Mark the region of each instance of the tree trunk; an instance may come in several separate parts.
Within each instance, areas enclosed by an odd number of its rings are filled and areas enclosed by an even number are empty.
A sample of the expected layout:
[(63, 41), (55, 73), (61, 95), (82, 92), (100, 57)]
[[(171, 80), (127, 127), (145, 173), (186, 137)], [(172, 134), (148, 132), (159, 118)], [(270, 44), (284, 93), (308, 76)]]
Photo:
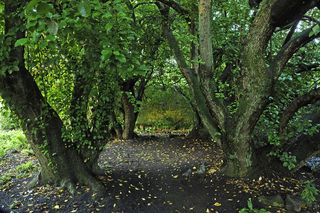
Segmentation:
[(204, 126), (201, 120), (201, 118), (197, 110), (197, 108), (195, 104), (191, 102), (193, 101), (189, 99), (186, 100), (190, 102), (190, 105), (194, 113), (194, 118), (193, 127), (189, 134), (187, 136), (188, 138), (201, 139), (210, 139), (211, 136), (210, 135), (206, 128)]
[(134, 131), (135, 125), (137, 118), (137, 114), (135, 111), (134, 105), (131, 102), (126, 92), (123, 93), (122, 101), (124, 113), (124, 122), (123, 129), (122, 138), (126, 140), (135, 138), (134, 137)]
[(110, 119), (112, 123), (112, 131), (115, 131), (111, 133), (113, 133), (113, 137), (114, 136), (119, 139), (122, 139), (123, 130), (121, 125), (118, 121), (116, 117), (116, 115), (114, 111), (112, 112), (111, 113)]
[(10, 75), (1, 78), (0, 93), (3, 98), (9, 105), (12, 111), (14, 111), (22, 121), (23, 128), (29, 142), (40, 164), (41, 170), (40, 183), (62, 184), (64, 182), (73, 183), (78, 182), (91, 186), (93, 190), (102, 191), (103, 187), (95, 178), (74, 149), (67, 143), (62, 140), (62, 122), (54, 110), (45, 101), (32, 77), (27, 71), (27, 70), (21, 67), (19, 71), (14, 72)]
[(253, 152), (251, 140), (251, 132), (242, 132), (237, 134), (234, 130), (234, 126), (229, 125), (228, 135), (224, 135), (222, 138), (222, 145), (224, 153), (224, 164), (222, 169), (223, 173), (230, 177), (241, 177), (250, 176), (253, 172)]
[[(72, 146), (63, 140), (62, 135), (62, 129), (63, 125), (61, 120), (57, 114), (43, 97), (36, 83), (31, 75), (25, 67), (24, 54), (24, 47), (14, 47), (14, 43), (18, 39), (24, 38), (24, 32), (20, 30), (24, 23), (17, 12), (23, 7), (23, 3), (19, 2), (14, 3), (11, 1), (5, 3), (5, 39), (11, 42), (7, 48), (8, 52), (8, 57), (1, 62), (8, 69), (0, 78), (0, 95), (8, 104), (11, 110), (16, 113), (22, 122), (23, 129), (32, 148), (40, 164), (41, 170), (39, 178), (40, 183), (62, 184), (63, 185), (68, 184), (70, 190), (74, 192), (73, 184), (77, 182), (88, 185), (94, 190), (101, 192), (104, 190), (103, 185), (95, 178)], [(17, 32), (13, 35), (12, 36), (12, 32)]]

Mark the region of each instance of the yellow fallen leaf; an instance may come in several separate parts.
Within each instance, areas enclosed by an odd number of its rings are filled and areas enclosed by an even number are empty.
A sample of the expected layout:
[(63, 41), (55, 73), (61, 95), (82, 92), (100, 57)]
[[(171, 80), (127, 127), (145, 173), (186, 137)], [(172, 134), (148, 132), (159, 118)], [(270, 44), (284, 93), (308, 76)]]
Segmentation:
[(56, 205), (52, 208), (56, 209), (60, 209), (60, 206), (58, 205)]
[(218, 202), (215, 202), (213, 205), (217, 207), (221, 206), (222, 204)]
[(206, 212), (206, 213), (210, 213), (210, 211), (207, 207)]
[(176, 179), (177, 177), (178, 179), (178, 175), (176, 175), (172, 177)]
[(208, 170), (208, 174), (212, 174), (216, 172), (217, 170), (215, 168), (211, 168)]

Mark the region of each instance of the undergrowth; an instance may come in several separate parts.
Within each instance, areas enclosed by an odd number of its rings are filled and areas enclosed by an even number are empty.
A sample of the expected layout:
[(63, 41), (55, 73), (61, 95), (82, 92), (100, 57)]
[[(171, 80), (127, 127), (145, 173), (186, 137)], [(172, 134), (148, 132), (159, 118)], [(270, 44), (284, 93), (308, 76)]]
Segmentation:
[(19, 151), (28, 152), (28, 150), (30, 150), (28, 143), (27, 145), (27, 140), (25, 136), (21, 130), (10, 130), (8, 131), (0, 130), (0, 157), (4, 156), (9, 150), (15, 150)]

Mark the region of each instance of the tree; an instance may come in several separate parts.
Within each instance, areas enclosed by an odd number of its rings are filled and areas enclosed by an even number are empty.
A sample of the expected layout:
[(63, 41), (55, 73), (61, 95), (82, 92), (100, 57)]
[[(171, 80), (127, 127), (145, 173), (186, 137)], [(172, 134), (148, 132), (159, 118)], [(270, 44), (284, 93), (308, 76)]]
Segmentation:
[[(100, 58), (102, 49), (99, 43), (95, 43), (94, 36), (85, 41), (85, 45), (81, 46), (82, 42), (80, 37), (80, 33), (93, 32), (90, 28), (94, 20), (89, 18), (80, 26), (79, 17), (86, 17), (88, 12), (88, 5), (63, 3), (55, 5), (49, 2), (32, 1), (27, 4), (23, 2), (4, 1), (4, 36), (2, 36), (2, 51), (1, 60), (4, 65), (1, 70), (0, 85), (0, 95), (20, 119), (29, 142), (40, 164), (41, 170), (37, 180), (40, 183), (53, 183), (67, 186), (72, 193), (75, 189), (73, 184), (77, 182), (90, 186), (94, 191), (103, 192), (104, 187), (96, 178), (97, 158), (109, 136), (108, 126), (109, 122), (109, 116), (113, 101), (110, 97), (112, 90), (112, 72), (106, 73), (106, 67), (101, 66), (100, 61), (96, 63), (91, 63), (92, 67), (89, 67), (90, 57)], [(44, 69), (54, 67), (54, 62), (59, 64), (58, 70), (70, 77), (72, 89), (66, 89), (70, 94), (63, 102), (71, 107), (59, 109), (62, 120), (55, 109), (60, 103), (51, 97), (57, 95), (57, 90), (46, 91), (46, 82), (37, 80), (37, 73)], [(65, 30), (67, 38), (70, 34), (77, 35), (76, 39), (65, 39), (65, 44), (71, 51), (63, 52), (67, 49), (60, 48), (56, 51), (59, 39), (57, 35), (58, 27), (71, 23), (75, 24), (75, 29)], [(54, 59), (59, 58), (59, 60), (53, 61), (49, 65), (37, 64), (26, 56), (32, 54), (34, 50), (41, 52)], [(42, 80), (46, 79), (52, 85), (58, 81), (50, 73), (44, 73)], [(97, 12), (104, 11), (106, 5), (102, 5), (97, 2), (92, 2), (95, 6), (96, 14), (106, 14)], [(45, 57), (34, 54), (34, 59), (38, 59), (41, 63)], [(63, 67), (71, 61), (80, 63), (74, 63), (74, 67)], [(99, 45), (93, 49), (84, 47), (91, 44)], [(80, 50), (80, 54), (72, 56), (72, 51)], [(64, 13), (58, 14), (59, 8), (63, 8)], [(29, 71), (26, 65), (33, 66)], [(71, 15), (79, 16), (73, 19)], [(90, 31), (86, 31), (89, 27)]]
[[(163, 40), (157, 26), (153, 20), (154, 19), (153, 10), (146, 7), (141, 10), (138, 5), (133, 5), (131, 1), (125, 1), (128, 8), (128, 13), (131, 20), (131, 25), (130, 25), (134, 39), (127, 41), (127, 53), (126, 57), (130, 64), (134, 68), (126, 69), (120, 72), (119, 81), (119, 85), (121, 93), (121, 104), (120, 111), (123, 117), (122, 122), (117, 121), (115, 122), (118, 126), (117, 130), (118, 134), (121, 134), (120, 138), (127, 139), (132, 139), (134, 136), (134, 130), (143, 97), (147, 86), (152, 77), (154, 77), (153, 73), (157, 62), (159, 56), (158, 54), (158, 50), (161, 45)], [(124, 123), (120, 128), (119, 123)], [(129, 30), (126, 27), (124, 31)], [(147, 15), (150, 18), (146, 18)]]
[[(231, 76), (236, 79), (237, 85), (233, 85), (233, 90), (230, 96), (223, 99), (217, 95), (221, 92), (221, 80), (223, 75), (219, 71), (222, 65), (217, 63), (224, 53), (213, 43), (214, 38), (220, 36), (213, 29), (216, 20), (234, 12), (230, 10), (218, 11), (212, 11), (212, 2), (208, 0), (200, 0), (198, 7), (198, 17), (194, 14), (192, 9), (173, 1), (160, 0), (156, 2), (163, 19), (162, 27), (165, 36), (181, 71), (188, 83), (202, 121), (212, 137), (221, 142), (225, 154), (224, 165), (224, 171), (227, 175), (242, 177), (254, 173), (258, 163), (253, 145), (253, 132), (260, 117), (271, 101), (276, 82), (287, 63), (299, 49), (319, 36), (319, 31), (312, 33), (316, 25), (312, 25), (301, 32), (296, 32), (293, 37), (288, 35), (285, 43), (275, 53), (267, 51), (269, 44), (279, 28), (283, 28), (293, 22), (300, 20), (305, 13), (320, 3), (312, 0), (306, 4), (302, 1), (295, 1), (265, 0), (260, 3), (257, 13), (252, 16), (252, 21), (243, 26), (238, 27), (233, 24), (227, 27), (246, 29), (250, 23), (248, 32), (244, 31), (246, 38), (244, 42), (240, 40), (242, 53), (237, 55), (237, 60), (230, 61), (223, 65), (226, 72), (229, 63), (233, 66), (238, 66), (239, 72), (236, 76)], [(174, 24), (170, 10), (174, 10), (188, 25), (189, 31), (196, 39), (191, 39), (189, 54), (190, 58), (186, 59), (185, 53), (173, 31)], [(228, 1), (228, 4), (238, 5), (239, 1)], [(214, 20), (212, 16), (213, 12), (218, 15)], [(242, 8), (249, 8), (244, 5), (240, 4)]]

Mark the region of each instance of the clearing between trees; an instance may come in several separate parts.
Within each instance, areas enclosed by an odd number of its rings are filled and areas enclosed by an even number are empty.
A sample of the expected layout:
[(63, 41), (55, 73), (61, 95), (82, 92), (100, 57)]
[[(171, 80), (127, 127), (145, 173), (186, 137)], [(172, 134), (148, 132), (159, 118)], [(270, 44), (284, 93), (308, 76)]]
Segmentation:
[[(282, 176), (274, 174), (267, 177), (262, 176), (255, 179), (242, 178), (244, 179), (228, 178), (219, 173), (223, 158), (221, 149), (212, 145), (210, 141), (188, 139), (180, 135), (166, 135), (162, 134), (157, 136), (145, 135), (133, 140), (114, 140), (107, 144), (99, 159), (99, 164), (107, 173), (98, 177), (106, 186), (106, 196), (99, 197), (91, 192), (89, 188), (77, 185), (77, 193), (73, 196), (63, 188), (47, 185), (28, 189), (28, 183), (31, 179), (30, 175), (19, 178), (17, 166), (31, 161), (34, 166), (27, 174), (31, 173), (38, 167), (36, 158), (17, 151), (8, 152), (1, 160), (1, 171), (2, 177), (12, 173), (11, 180), (1, 185), (0, 197), (1, 208), (18, 212), (237, 212), (241, 209), (247, 207), (247, 202), (250, 197), (255, 208), (265, 208), (273, 212), (291, 212), (285, 209), (287, 204), (286, 197), (299, 195), (303, 187), (303, 181), (310, 178), (311, 173), (301, 172), (288, 176)], [(320, 210), (319, 205), (315, 204), (312, 208), (309, 208), (309, 212), (316, 212)], [(284, 202), (278, 200), (271, 201), (280, 195)], [(305, 207), (301, 204), (302, 211), (306, 212)], [(300, 205), (297, 199), (294, 204)], [(268, 201), (263, 201), (264, 197)]]

